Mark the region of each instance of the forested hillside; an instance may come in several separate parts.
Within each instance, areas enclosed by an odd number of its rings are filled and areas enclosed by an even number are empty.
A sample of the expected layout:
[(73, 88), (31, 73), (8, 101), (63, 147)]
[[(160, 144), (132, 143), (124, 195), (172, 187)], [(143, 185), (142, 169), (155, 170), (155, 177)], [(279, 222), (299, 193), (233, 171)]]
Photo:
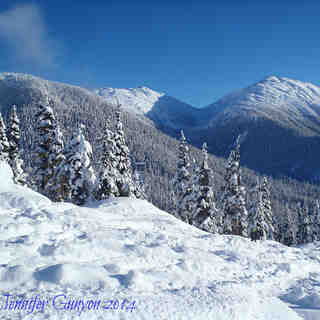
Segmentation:
[[(101, 151), (101, 145), (100, 140), (106, 119), (110, 117), (114, 125), (115, 113), (115, 105), (109, 105), (102, 99), (82, 88), (58, 83), (54, 83), (30, 76), (20, 75), (6, 76), (6, 81), (0, 81), (0, 89), (1, 95), (0, 106), (7, 123), (12, 104), (17, 104), (18, 115), (21, 121), (21, 132), (24, 151), (23, 156), (26, 165), (32, 167), (33, 163), (32, 156), (37, 138), (35, 130), (37, 120), (35, 116), (39, 99), (46, 93), (54, 102), (54, 111), (61, 126), (64, 140), (69, 140), (80, 123), (85, 125), (86, 129), (85, 135), (93, 147), (94, 167), (98, 170)], [(146, 161), (145, 181), (146, 191), (151, 202), (163, 210), (170, 211), (170, 184), (177, 167), (178, 141), (161, 132), (145, 117), (135, 116), (124, 111), (122, 117), (127, 143), (131, 152), (133, 162), (138, 161)], [(320, 188), (318, 186), (300, 182), (286, 178), (277, 180), (270, 178), (272, 205), (277, 214), (284, 212), (286, 203), (294, 210), (297, 203), (304, 202), (312, 207), (320, 192)], [(220, 205), (221, 191), (226, 163), (225, 159), (209, 155), (208, 162), (213, 171), (213, 188), (218, 206)], [(250, 170), (242, 167), (242, 182), (248, 191), (247, 196), (250, 201), (250, 191), (256, 182), (256, 174)], [(201, 154), (199, 149), (190, 146), (190, 155), (200, 162)]]

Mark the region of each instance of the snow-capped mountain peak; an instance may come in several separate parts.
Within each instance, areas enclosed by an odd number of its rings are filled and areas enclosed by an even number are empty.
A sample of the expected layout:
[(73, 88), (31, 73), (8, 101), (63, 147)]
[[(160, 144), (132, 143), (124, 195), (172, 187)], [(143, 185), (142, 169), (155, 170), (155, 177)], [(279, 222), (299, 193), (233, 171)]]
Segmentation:
[(164, 95), (164, 93), (160, 93), (153, 90), (147, 87), (142, 86), (135, 88), (109, 88), (109, 87), (93, 90), (96, 94), (102, 97), (111, 104), (119, 104), (128, 111), (143, 115), (151, 111), (156, 102)]
[(252, 96), (257, 98), (259, 102), (260, 101), (264, 101), (273, 104), (277, 104), (281, 103), (283, 105), (286, 101), (291, 102), (295, 99), (304, 103), (313, 103), (320, 100), (320, 88), (310, 83), (308, 83), (283, 77), (270, 76), (252, 86), (248, 87), (245, 91), (250, 92)]
[(203, 109), (211, 113), (210, 120), (211, 124), (216, 121), (220, 122), (233, 119), (240, 115), (243, 117), (249, 117), (253, 115), (271, 119), (280, 122), (285, 122), (288, 117), (293, 118), (297, 121), (301, 121), (305, 116), (314, 118), (318, 116), (320, 101), (320, 88), (313, 84), (287, 78), (274, 76), (269, 76), (261, 81), (248, 87), (228, 95), (224, 97), (215, 103)]

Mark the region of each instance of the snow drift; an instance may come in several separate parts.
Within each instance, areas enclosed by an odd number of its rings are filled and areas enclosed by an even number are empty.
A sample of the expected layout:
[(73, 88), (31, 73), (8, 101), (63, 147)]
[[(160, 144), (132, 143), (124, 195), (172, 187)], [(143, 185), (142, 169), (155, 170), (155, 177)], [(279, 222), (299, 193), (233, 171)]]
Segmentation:
[[(55, 203), (27, 188), (14, 185), (11, 181), (12, 174), (8, 165), (0, 164), (0, 185), (0, 309), (1, 319), (30, 319), (34, 320), (53, 319), (146, 319), (239, 320), (285, 320), (301, 319), (289, 305), (308, 302), (308, 307), (316, 307), (320, 299), (320, 294), (313, 288), (320, 285), (319, 258), (320, 246), (312, 245), (302, 248), (288, 248), (278, 243), (270, 241), (254, 243), (247, 239), (234, 236), (223, 236), (208, 234), (177, 220), (172, 216), (156, 208), (146, 201), (125, 198), (93, 203), (84, 208), (65, 203)], [(297, 287), (302, 287), (305, 281), (308, 288), (297, 293)]]

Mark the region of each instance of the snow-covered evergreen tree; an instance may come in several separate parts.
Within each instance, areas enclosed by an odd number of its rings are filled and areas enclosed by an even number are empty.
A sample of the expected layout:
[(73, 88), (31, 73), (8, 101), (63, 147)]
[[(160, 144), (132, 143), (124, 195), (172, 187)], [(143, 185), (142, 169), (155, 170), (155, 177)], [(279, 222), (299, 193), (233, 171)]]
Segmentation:
[(267, 231), (266, 229), (267, 239), (270, 240), (274, 240), (274, 216), (272, 210), (271, 201), (270, 188), (267, 177), (264, 177), (263, 180), (262, 184), (260, 186), (261, 198), (263, 210), (264, 218), (266, 223)]
[(248, 220), (248, 233), (252, 241), (253, 240), (265, 240), (272, 237), (273, 239), (273, 233), (272, 218), (270, 214), (271, 207), (268, 195), (267, 181), (264, 179), (261, 185), (258, 178), (256, 190), (256, 198), (252, 206), (249, 211)]
[(298, 230), (296, 236), (296, 240), (297, 244), (304, 244), (312, 242), (315, 240), (313, 232), (310, 218), (309, 211), (305, 203), (301, 206), (299, 206), (298, 211)]
[(117, 184), (117, 181), (120, 180), (120, 174), (118, 170), (118, 163), (119, 161), (117, 157), (117, 146), (115, 142), (115, 134), (110, 130), (111, 124), (108, 118), (105, 125), (102, 141), (103, 149), (101, 161), (101, 170), (99, 174), (99, 184), (97, 192), (97, 197), (99, 200), (106, 199), (110, 197), (115, 197), (119, 196), (119, 192)]
[(64, 166), (64, 174), (67, 178), (67, 186), (68, 200), (70, 200), (74, 203), (78, 205), (83, 205), (86, 201), (90, 199), (93, 193), (95, 187), (96, 181), (96, 177), (93, 170), (91, 164), (92, 152), (92, 148), (89, 142), (85, 139), (83, 131), (84, 131), (84, 126), (81, 125), (78, 130), (78, 134), (73, 137), (68, 146), (66, 152), (66, 160)]
[(144, 183), (142, 180), (140, 175), (138, 171), (136, 169), (133, 174), (134, 192), (135, 197), (138, 199), (146, 199), (147, 197), (145, 192)]
[(55, 138), (52, 147), (52, 151), (50, 155), (49, 160), (52, 170), (52, 174), (49, 181), (48, 190), (52, 195), (51, 198), (55, 201), (62, 201), (67, 199), (68, 195), (67, 177), (64, 173), (64, 168), (63, 168), (66, 159), (64, 153), (64, 143), (61, 130), (58, 124), (56, 124), (54, 135)]
[(288, 246), (295, 244), (295, 237), (293, 227), (293, 221), (291, 212), (289, 208), (288, 204), (286, 204), (284, 215), (283, 215), (281, 223), (279, 227), (279, 232), (281, 236), (281, 243)]
[(226, 170), (224, 191), (222, 200), (223, 210), (223, 233), (227, 234), (231, 234), (244, 236), (248, 236), (247, 224), (248, 214), (246, 209), (245, 200), (245, 190), (241, 183), (240, 155), (240, 148), (239, 137), (236, 144), (236, 149), (231, 151), (228, 161), (228, 164)]
[(13, 179), (16, 184), (26, 185), (26, 175), (23, 169), (23, 161), (20, 156), (20, 150), (19, 152), (20, 144), (20, 132), (19, 121), (16, 110), (15, 104), (12, 108), (10, 119), (10, 124), (8, 132), (8, 138), (10, 147), (9, 150), (9, 163), (12, 169), (13, 173)]
[(175, 176), (172, 183), (174, 191), (174, 206), (176, 210), (174, 214), (178, 218), (183, 221), (190, 223), (192, 213), (193, 209), (191, 194), (192, 191), (190, 182), (191, 176), (189, 171), (190, 169), (190, 165), (189, 148), (186, 141), (183, 131), (181, 131), (181, 136), (180, 140), (178, 156), (177, 169)]
[(205, 142), (202, 147), (203, 159), (201, 165), (196, 175), (197, 180), (194, 184), (198, 187), (196, 188), (195, 203), (196, 203), (191, 223), (197, 227), (206, 231), (214, 233), (218, 233), (218, 227), (217, 223), (218, 211), (217, 211), (214, 199), (214, 194), (211, 185), (212, 181), (212, 171), (208, 165), (208, 160), (207, 147)]
[(313, 218), (311, 222), (312, 222), (313, 233), (314, 235), (314, 240), (319, 241), (320, 239), (320, 204), (319, 200), (316, 200), (313, 205), (313, 211), (312, 218)]
[(1, 160), (4, 161), (9, 162), (9, 155), (10, 147), (9, 142), (7, 137), (6, 128), (5, 124), (3, 120), (2, 114), (0, 112), (0, 162)]
[(35, 161), (36, 167), (34, 171), (34, 178), (38, 191), (42, 193), (54, 201), (60, 201), (65, 198), (64, 191), (65, 185), (64, 187), (65, 180), (63, 174), (61, 174), (61, 164), (64, 162), (63, 145), (62, 135), (53, 112), (53, 100), (50, 101), (46, 95), (43, 102), (39, 103), (39, 109), (36, 116), (37, 120), (38, 144), (35, 151)]
[(130, 157), (130, 153), (125, 141), (125, 137), (123, 129), (123, 125), (121, 120), (121, 116), (120, 105), (116, 113), (116, 129), (114, 139), (116, 146), (117, 167), (119, 174), (116, 181), (118, 189), (119, 196), (125, 196), (134, 197), (135, 188), (132, 175), (132, 169)]

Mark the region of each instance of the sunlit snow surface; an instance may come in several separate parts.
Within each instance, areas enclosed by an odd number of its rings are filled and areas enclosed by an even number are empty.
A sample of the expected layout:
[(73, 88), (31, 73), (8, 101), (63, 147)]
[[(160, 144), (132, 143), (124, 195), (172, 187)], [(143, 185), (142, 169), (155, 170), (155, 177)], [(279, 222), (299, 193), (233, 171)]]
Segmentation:
[(109, 103), (117, 105), (119, 103), (125, 108), (138, 114), (145, 114), (151, 111), (154, 105), (164, 93), (160, 93), (146, 87), (141, 87), (137, 88), (124, 89), (118, 88), (105, 88), (97, 89), (94, 91), (97, 95), (101, 96), (106, 99)]
[[(16, 186), (11, 183), (8, 167), (0, 164), (0, 288), (1, 292), (0, 303), (0, 319), (22, 319), (38, 320), (51, 319), (114, 319), (213, 320), (231, 319), (244, 320), (282, 320), (301, 319), (289, 304), (311, 309), (318, 308), (320, 304), (320, 245), (309, 245), (302, 249), (286, 247), (278, 243), (269, 241), (255, 243), (240, 237), (211, 235), (183, 223), (145, 201), (124, 198), (93, 204), (89, 207), (79, 207), (69, 204), (54, 204), (44, 197), (26, 188)], [(5, 293), (27, 299), (37, 297), (46, 301), (42, 313), (36, 310), (28, 315), (28, 310), (4, 310), (6, 303)], [(56, 310), (53, 304), (54, 297), (64, 294), (70, 300), (96, 301), (101, 300), (101, 307), (97, 310)], [(135, 310), (126, 309), (104, 310), (108, 300), (117, 300), (121, 303), (126, 299), (126, 305), (135, 300)], [(63, 308), (62, 300), (57, 301), (56, 307)]]

